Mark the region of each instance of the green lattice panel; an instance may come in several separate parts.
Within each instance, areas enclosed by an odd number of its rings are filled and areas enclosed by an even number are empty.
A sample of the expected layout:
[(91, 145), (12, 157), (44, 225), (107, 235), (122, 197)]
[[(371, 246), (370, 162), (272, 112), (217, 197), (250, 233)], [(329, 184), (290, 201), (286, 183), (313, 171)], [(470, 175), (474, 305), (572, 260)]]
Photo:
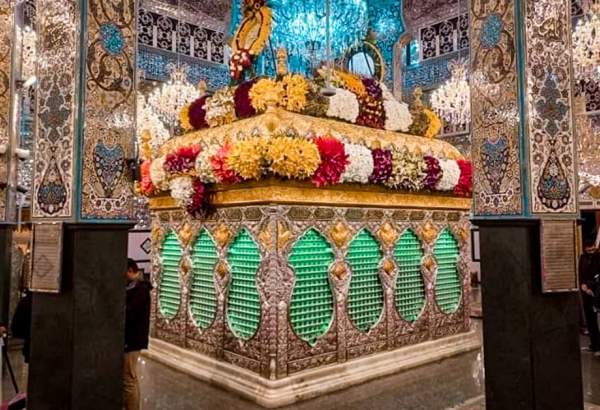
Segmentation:
[(321, 234), (310, 228), (294, 246), (289, 257), (289, 263), (295, 272), (295, 283), (290, 308), (290, 320), (293, 328), (297, 335), (312, 346), (316, 343), (318, 339), (326, 333), (330, 326), (333, 318), (333, 298), (328, 276), (329, 269), (334, 260), (334, 254), (330, 245)]
[(382, 285), (378, 273), (382, 255), (378, 242), (367, 230), (361, 230), (351, 243), (347, 252), (346, 259), (352, 271), (348, 300), (348, 311), (350, 319), (359, 330), (366, 332), (372, 328), (379, 320), (384, 306), (384, 297)]
[(163, 243), (160, 258), (161, 256), (162, 271), (159, 291), (159, 309), (162, 316), (168, 319), (172, 319), (176, 316), (180, 306), (181, 300), (181, 288), (179, 270), (179, 266), (182, 255), (182, 250), (180, 244), (176, 235), (173, 231), (169, 231), (165, 238)]
[(197, 326), (203, 330), (207, 329), (212, 323), (216, 314), (217, 306), (216, 292), (214, 282), (214, 271), (218, 258), (217, 249), (214, 241), (206, 230), (202, 230), (195, 243), (193, 248), (192, 263), (193, 274), (191, 291), (190, 296), (190, 307), (193, 319)]
[(438, 268), (435, 287), (435, 292), (437, 303), (443, 313), (449, 314), (455, 312), (458, 308), (461, 299), (462, 287), (458, 269), (458, 261), (460, 253), (457, 241), (448, 229), (444, 229), (440, 235), (434, 247), (434, 255), (437, 261)]
[(395, 296), (396, 308), (403, 319), (409, 322), (413, 322), (417, 320), (422, 312), (426, 302), (423, 277), (422, 278), (421, 266), (423, 255), (423, 251), (419, 240), (415, 233), (411, 230), (407, 230), (396, 244), (394, 251), (394, 255), (399, 267), (399, 273), (397, 277)]
[(230, 247), (227, 258), (231, 271), (231, 282), (229, 290), (227, 315), (229, 327), (236, 336), (244, 340), (248, 340), (253, 337), (259, 327), (261, 314), (259, 296), (256, 284), (256, 276), (261, 260), (259, 248), (245, 228), (237, 236)]

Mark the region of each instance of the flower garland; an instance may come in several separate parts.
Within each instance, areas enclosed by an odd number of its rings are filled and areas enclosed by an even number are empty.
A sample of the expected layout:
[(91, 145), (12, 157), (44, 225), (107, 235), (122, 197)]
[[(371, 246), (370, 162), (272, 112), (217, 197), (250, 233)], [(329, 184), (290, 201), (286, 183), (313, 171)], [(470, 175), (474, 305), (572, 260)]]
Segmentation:
[(141, 176), (140, 187), (141, 193), (145, 195), (149, 195), (153, 194), (156, 189), (152, 181), (150, 174), (150, 170), (152, 165), (152, 161), (148, 160), (144, 160), (141, 164), (140, 169)]
[(344, 144), (336, 138), (329, 136), (324, 136), (314, 139), (318, 148), (321, 160), (321, 163), (313, 175), (312, 180), (315, 185), (319, 187), (339, 183), (344, 172), (348, 163), (348, 155), (345, 153)]
[(398, 131), (407, 132), (412, 124), (413, 120), (407, 104), (398, 101), (394, 99), (384, 99), (383, 104), (385, 115), (385, 120), (384, 129), (391, 131)]
[(282, 101), (285, 95), (285, 91), (282, 83), (269, 78), (265, 78), (258, 80), (250, 90), (249, 94), (252, 105), (256, 111), (264, 111), (272, 100), (276, 102)]
[(427, 174), (427, 165), (424, 159), (420, 156), (403, 149), (401, 150), (396, 148), (392, 150), (392, 175), (386, 183), (390, 187), (398, 189), (402, 189), (412, 191), (417, 191), (423, 189), (423, 182)]
[(431, 191), (435, 190), (436, 187), (442, 177), (443, 172), (439, 161), (434, 157), (430, 155), (426, 155), (424, 158), (427, 167), (425, 180), (424, 178), (423, 183), (423, 188)]
[(261, 137), (251, 137), (247, 139), (237, 141), (233, 146), (226, 160), (226, 165), (244, 179), (260, 179), (263, 168), (264, 154), (266, 150), (266, 145), (265, 140)]
[(210, 159), (211, 164), (216, 181), (220, 183), (229, 184), (235, 183), (241, 181), (241, 177), (232, 169), (228, 166), (227, 161), (228, 156), (232, 149), (231, 143), (225, 143)]
[(328, 117), (338, 118), (355, 124), (360, 112), (360, 106), (356, 95), (349, 91), (343, 89), (337, 88), (335, 95), (329, 98), (329, 106), (325, 115)]
[(348, 156), (349, 163), (342, 177), (342, 182), (356, 182), (365, 184), (369, 182), (369, 178), (373, 174), (374, 166), (373, 156), (370, 149), (364, 145), (356, 144), (346, 143), (344, 148), (346, 153)]
[(293, 178), (302, 180), (311, 177), (318, 168), (321, 161), (319, 151), (314, 142), (303, 138), (284, 136), (278, 136), (270, 140), (265, 153), (266, 162), (270, 164), (269, 167), (274, 174), (289, 179)]
[(195, 170), (196, 174), (202, 182), (207, 183), (213, 183), (217, 182), (217, 177), (215, 176), (211, 162), (211, 158), (217, 154), (220, 148), (218, 145), (214, 144), (203, 149), (199, 154), (196, 159), (195, 166)]
[(253, 80), (252, 81), (248, 81), (241, 84), (236, 88), (233, 96), (234, 100), (235, 113), (238, 118), (242, 119), (251, 117), (256, 115), (256, 111), (252, 104), (249, 93), (251, 89), (257, 81)]
[(297, 112), (302, 112), (305, 108), (307, 104), (307, 95), (309, 92), (309, 85), (305, 77), (297, 74), (288, 74), (283, 78), (282, 83), (285, 93), (285, 103), (284, 105), (288, 111)]
[(255, 136), (224, 143), (204, 146), (196, 145), (180, 147), (163, 157), (142, 163), (142, 178), (140, 189), (146, 196), (170, 189), (172, 197), (192, 214), (197, 215), (204, 211), (208, 203), (207, 184), (216, 183), (232, 184), (246, 180), (258, 180), (267, 174), (283, 178), (301, 180), (309, 179), (318, 187), (347, 182), (384, 185), (394, 189), (417, 191), (421, 190), (453, 192), (456, 196), (469, 196), (472, 191), (472, 166), (469, 160), (452, 160), (413, 153), (402, 147), (393, 147), (389, 149), (371, 149), (363, 143), (349, 143), (329, 135), (317, 137), (305, 138), (291, 133), (271, 137)]
[(473, 185), (472, 176), (472, 166), (471, 162), (463, 159), (455, 161), (460, 169), (460, 176), (457, 184), (454, 189), (454, 194), (461, 196), (471, 196), (472, 192)]
[(436, 191), (452, 191), (457, 184), (458, 184), (461, 172), (460, 168), (456, 161), (448, 160), (444, 159), (440, 159), (439, 164), (442, 170), (442, 177), (436, 186)]
[(182, 123), (188, 123), (192, 129), (197, 130), (209, 127), (209, 125), (206, 119), (206, 112), (204, 107), (208, 98), (206, 95), (197, 99), (190, 104), (184, 111), (187, 111), (187, 118), (180, 118), (182, 121)]
[(373, 172), (368, 181), (373, 184), (384, 184), (391, 177), (393, 169), (392, 154), (389, 150), (385, 150), (379, 148), (372, 150), (372, 154), (374, 166)]
[(191, 203), (194, 191), (193, 183), (193, 179), (188, 176), (179, 176), (174, 178), (170, 181), (169, 188), (171, 192), (171, 196), (176, 200), (181, 207), (187, 208)]
[(154, 186), (160, 189), (166, 189), (168, 186), (166, 179), (167, 179), (167, 175), (164, 168), (165, 160), (165, 156), (155, 159), (151, 164), (149, 172), (151, 181)]
[(195, 164), (196, 158), (202, 149), (198, 144), (187, 147), (179, 147), (176, 152), (168, 154), (165, 159), (164, 166), (164, 170), (171, 173), (185, 173), (193, 169)]
[(211, 98), (207, 99), (204, 108), (206, 112), (205, 116), (207, 124), (211, 127), (215, 127), (220, 126), (234, 122), (236, 120), (234, 98), (234, 89), (230, 88), (223, 88), (215, 93)]
[(427, 138), (433, 138), (439, 134), (442, 129), (442, 122), (440, 118), (431, 110), (425, 109), (424, 112), (428, 119), (428, 126), (425, 132), (424, 136)]

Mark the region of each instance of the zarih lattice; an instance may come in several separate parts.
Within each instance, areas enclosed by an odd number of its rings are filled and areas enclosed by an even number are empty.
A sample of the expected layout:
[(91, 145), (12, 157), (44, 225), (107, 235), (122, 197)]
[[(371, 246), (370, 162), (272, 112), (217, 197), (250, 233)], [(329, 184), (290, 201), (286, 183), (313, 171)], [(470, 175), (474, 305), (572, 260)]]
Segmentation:
[(384, 307), (384, 297), (382, 285), (379, 276), (379, 267), (382, 257), (380, 246), (371, 233), (362, 229), (351, 243), (347, 252), (346, 259), (351, 268), (352, 274), (348, 299), (348, 311), (350, 319), (359, 330), (367, 332), (379, 321)]
[(421, 269), (423, 254), (422, 246), (418, 238), (412, 230), (408, 229), (403, 234), (394, 249), (394, 256), (399, 267), (399, 271), (396, 282), (395, 299), (397, 311), (405, 321), (412, 322), (416, 321), (420, 316), (426, 301), (423, 279)]
[(168, 232), (162, 245), (161, 256), (162, 271), (159, 289), (159, 305), (160, 313), (167, 319), (173, 319), (178, 313), (181, 301), (181, 286), (179, 272), (179, 266), (182, 255), (182, 249), (176, 234), (172, 231)]
[(261, 261), (261, 257), (259, 249), (247, 230), (243, 229), (237, 236), (229, 249), (227, 259), (231, 269), (231, 280), (227, 308), (227, 316), (229, 326), (236, 336), (244, 340), (250, 340), (259, 328), (261, 313), (259, 297), (256, 284), (256, 275)]
[(210, 235), (206, 230), (202, 230), (193, 247), (192, 260), (192, 265), (193, 273), (190, 296), (190, 308), (193, 319), (196, 325), (203, 330), (207, 329), (212, 323), (216, 313), (217, 305), (217, 301), (214, 280), (214, 272), (218, 257), (216, 246)]
[(434, 248), (434, 255), (437, 261), (438, 268), (436, 277), (435, 288), (435, 294), (437, 303), (442, 312), (449, 314), (454, 312), (458, 309), (462, 293), (462, 286), (457, 266), (460, 253), (457, 241), (449, 230), (445, 229), (440, 235)]
[(330, 244), (315, 229), (310, 229), (294, 246), (289, 257), (289, 263), (295, 272), (295, 283), (290, 308), (290, 318), (292, 326), (297, 335), (309, 344), (314, 345), (319, 338), (326, 333), (330, 326), (333, 316), (333, 306), (332, 293), (328, 276), (328, 271), (334, 259), (333, 251)]

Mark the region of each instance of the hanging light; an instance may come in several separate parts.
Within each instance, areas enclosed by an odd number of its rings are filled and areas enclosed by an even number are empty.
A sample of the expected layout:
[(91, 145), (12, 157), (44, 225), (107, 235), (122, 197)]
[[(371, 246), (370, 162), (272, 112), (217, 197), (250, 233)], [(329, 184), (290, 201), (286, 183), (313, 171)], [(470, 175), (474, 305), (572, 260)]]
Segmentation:
[(596, 4), (592, 4), (587, 7), (587, 14), (579, 20), (574, 31), (572, 39), (573, 41), (573, 64), (575, 77), (580, 80), (600, 80), (600, 5)]
[(168, 69), (170, 72), (170, 77), (169, 81), (153, 91), (148, 98), (148, 103), (153, 112), (166, 124), (173, 129), (177, 123), (181, 109), (199, 97), (199, 90), (190, 83), (187, 79), (187, 74), (189, 67), (185, 65), (178, 66), (169, 63)]
[(451, 75), (450, 79), (432, 93), (431, 98), (431, 104), (432, 108), (445, 122), (457, 125), (469, 124), (471, 115), (470, 106), (470, 90), (467, 75), (468, 70), (466, 61), (458, 60), (451, 60), (448, 64)]
[(150, 136), (150, 144), (154, 152), (157, 152), (158, 150), (171, 136), (169, 132), (164, 125), (156, 113), (151, 109), (143, 95), (139, 94), (137, 98), (137, 113), (136, 117), (137, 123), (136, 127), (138, 144), (141, 146), (143, 141), (144, 132), (149, 132)]

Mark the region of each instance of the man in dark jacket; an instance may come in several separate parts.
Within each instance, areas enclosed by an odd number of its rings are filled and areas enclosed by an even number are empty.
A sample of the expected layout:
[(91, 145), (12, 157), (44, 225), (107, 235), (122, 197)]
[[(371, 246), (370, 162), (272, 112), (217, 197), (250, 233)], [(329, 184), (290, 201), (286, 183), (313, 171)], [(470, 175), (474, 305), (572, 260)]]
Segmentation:
[(585, 317), (590, 339), (590, 343), (589, 350), (593, 351), (595, 356), (600, 356), (600, 333), (597, 320), (597, 313), (595, 309), (594, 302), (595, 297), (600, 295), (596, 295), (600, 290), (599, 284), (600, 266), (600, 254), (597, 253), (593, 243), (586, 243), (584, 247), (584, 253), (581, 255), (579, 263), (579, 280)]
[(30, 351), (31, 319), (32, 321), (32, 293), (28, 290), (26, 290), (23, 296), (18, 303), (11, 324), (11, 328), (12, 336), (18, 338), (23, 339), (23, 354), (25, 363), (29, 363)]
[(127, 410), (140, 410), (140, 394), (139, 381), (137, 373), (137, 364), (140, 353), (140, 351), (148, 347), (151, 300), (150, 292), (151, 290), (151, 285), (141, 279), (138, 267), (135, 261), (128, 259), (128, 268), (127, 273), (125, 331), (125, 353), (123, 379), (124, 391), (124, 408)]

